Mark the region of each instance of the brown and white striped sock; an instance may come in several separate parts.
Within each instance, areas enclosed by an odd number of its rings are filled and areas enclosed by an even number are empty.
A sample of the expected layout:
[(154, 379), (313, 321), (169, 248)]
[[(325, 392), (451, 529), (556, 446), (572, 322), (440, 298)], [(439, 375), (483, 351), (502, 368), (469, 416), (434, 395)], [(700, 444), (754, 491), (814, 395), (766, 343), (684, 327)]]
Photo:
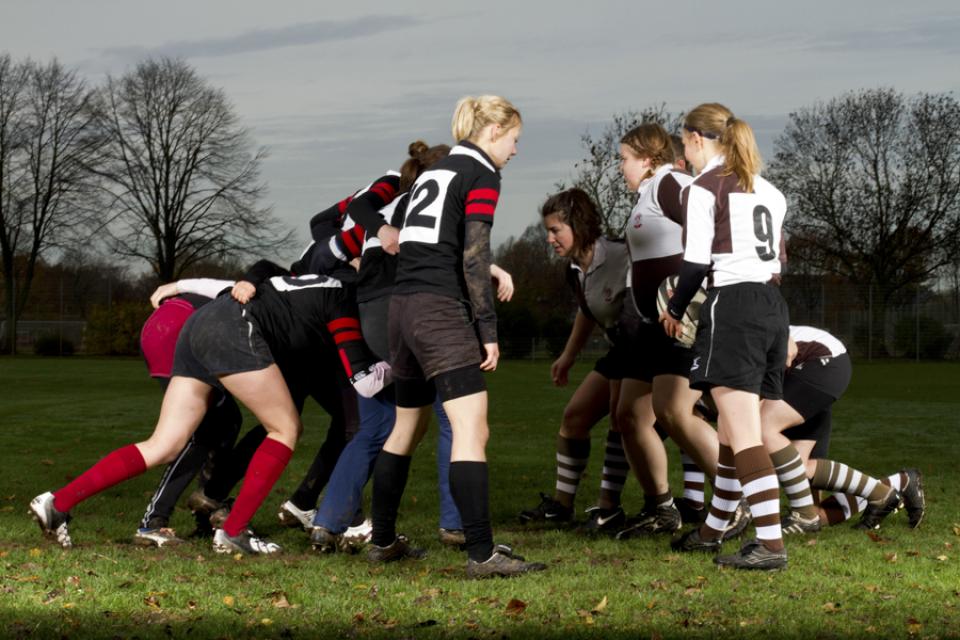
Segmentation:
[(749, 503), (757, 538), (763, 545), (772, 551), (778, 551), (784, 549), (780, 521), (779, 484), (769, 455), (763, 446), (755, 446), (743, 450), (735, 455), (735, 465), (744, 496)]
[(702, 509), (704, 505), (705, 495), (704, 491), (705, 483), (705, 474), (697, 465), (690, 456), (681, 450), (681, 460), (683, 471), (683, 497), (688, 505), (693, 508)]
[[(858, 496), (845, 494), (835, 494), (819, 505), (823, 511), (822, 519), (825, 514), (827, 524), (831, 525), (838, 524), (847, 520), (859, 513), (866, 507), (867, 501), (863, 498)], [(908, 484), (906, 473), (899, 472), (880, 479), (881, 483), (900, 491)]]
[(623, 448), (621, 432), (609, 430), (607, 436), (601, 483), (600, 502), (608, 508), (618, 507), (621, 503), (621, 496), (630, 468)]
[(888, 496), (892, 488), (876, 479), (846, 465), (832, 460), (818, 459), (814, 475), (811, 481), (812, 486), (822, 489), (827, 489), (835, 493), (841, 493), (852, 494), (864, 498), (869, 502), (880, 502)]
[(729, 525), (743, 495), (741, 485), (736, 472), (733, 450), (727, 445), (719, 444), (717, 475), (714, 481), (714, 489), (707, 518), (699, 531), (700, 537), (705, 540), (718, 540)]
[(565, 506), (572, 506), (583, 473), (588, 463), (591, 445), (590, 439), (573, 439), (557, 436), (557, 451), (556, 455), (557, 473), (555, 499)]
[(784, 491), (788, 499), (790, 509), (809, 519), (817, 517), (818, 512), (813, 498), (810, 484), (806, 476), (806, 469), (800, 454), (791, 443), (780, 450), (769, 455), (775, 470), (780, 486)]

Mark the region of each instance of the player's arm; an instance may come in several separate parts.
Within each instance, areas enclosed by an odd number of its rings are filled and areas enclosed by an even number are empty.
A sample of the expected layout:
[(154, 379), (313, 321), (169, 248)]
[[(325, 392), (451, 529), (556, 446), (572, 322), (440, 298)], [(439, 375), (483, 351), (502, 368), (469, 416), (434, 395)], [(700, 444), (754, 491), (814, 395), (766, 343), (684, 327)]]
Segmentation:
[(568, 374), (575, 361), (576, 357), (580, 353), (590, 336), (596, 323), (585, 315), (582, 311), (578, 309), (573, 326), (563, 351), (551, 367), (551, 380), (557, 387), (564, 387), (568, 382)]
[[(356, 224), (364, 228), (369, 235), (374, 235), (380, 240), (383, 250), (389, 254), (394, 255), (398, 252), (399, 230), (388, 224), (379, 211), (394, 200), (398, 194), (400, 176), (392, 174), (388, 174), (376, 180), (367, 191), (354, 198), (347, 209), (347, 213)], [(363, 235), (359, 238), (361, 248)], [(351, 258), (358, 257), (359, 253)]]
[(234, 281), (205, 278), (191, 278), (161, 285), (150, 295), (150, 302), (154, 308), (158, 308), (164, 299), (184, 293), (191, 293), (214, 299), (223, 291), (234, 286)]
[(682, 326), (680, 322), (687, 307), (708, 274), (710, 269), (714, 229), (714, 196), (709, 191), (692, 184), (683, 194), (685, 229), (685, 249), (676, 287), (660, 319), (667, 334), (675, 338), (682, 334)]
[(659, 206), (667, 218), (682, 226), (684, 224), (682, 196), (682, 186), (671, 173), (667, 173), (660, 181), (656, 196)]

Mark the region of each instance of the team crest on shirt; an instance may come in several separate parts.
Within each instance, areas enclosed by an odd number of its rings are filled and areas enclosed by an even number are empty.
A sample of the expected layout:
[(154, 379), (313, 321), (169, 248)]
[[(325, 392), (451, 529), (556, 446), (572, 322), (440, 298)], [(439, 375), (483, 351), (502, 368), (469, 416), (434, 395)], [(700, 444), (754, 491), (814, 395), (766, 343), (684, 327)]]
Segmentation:
[(634, 216), (633, 221), (633, 228), (635, 229), (639, 229), (643, 226), (642, 217), (642, 216), (638, 214), (638, 215)]

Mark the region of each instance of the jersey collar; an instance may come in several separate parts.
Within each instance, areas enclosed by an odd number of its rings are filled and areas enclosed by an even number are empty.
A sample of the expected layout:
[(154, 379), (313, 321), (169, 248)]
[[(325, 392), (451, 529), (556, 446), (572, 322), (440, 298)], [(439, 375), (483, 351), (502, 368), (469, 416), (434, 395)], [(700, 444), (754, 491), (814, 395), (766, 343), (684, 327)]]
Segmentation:
[(464, 139), (451, 149), (449, 155), (466, 155), (473, 158), (485, 166), (491, 171), (499, 175), (499, 171), (495, 166), (493, 162), (487, 154), (476, 145)]

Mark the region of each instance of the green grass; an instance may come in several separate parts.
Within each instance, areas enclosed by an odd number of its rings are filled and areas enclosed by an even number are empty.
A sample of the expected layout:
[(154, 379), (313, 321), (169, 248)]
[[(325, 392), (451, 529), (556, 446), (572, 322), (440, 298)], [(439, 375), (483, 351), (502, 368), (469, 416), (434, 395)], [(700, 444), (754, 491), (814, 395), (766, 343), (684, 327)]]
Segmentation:
[[(44, 541), (26, 514), (28, 500), (40, 492), (60, 486), (110, 450), (149, 434), (160, 403), (160, 391), (137, 360), (0, 358), (0, 637), (334, 637), (678, 637), (960, 637), (960, 477), (958, 448), (960, 364), (857, 364), (852, 387), (836, 408), (832, 456), (880, 476), (910, 464), (923, 469), (930, 513), (918, 530), (909, 530), (901, 513), (890, 518), (876, 541), (844, 524), (806, 539), (788, 541), (790, 569), (773, 575), (717, 570), (708, 557), (671, 554), (664, 538), (636, 541), (588, 540), (569, 532), (526, 530), (516, 524), (516, 512), (537, 502), (537, 492), (553, 487), (553, 446), (560, 413), (570, 392), (549, 385), (548, 363), (509, 362), (491, 377), (491, 506), (497, 540), (512, 542), (529, 557), (550, 563), (548, 573), (507, 581), (470, 582), (463, 579), (464, 556), (436, 543), (437, 504), (432, 439), (425, 443), (415, 463), (402, 508), (400, 528), (430, 550), (425, 561), (370, 568), (362, 557), (312, 555), (304, 533), (279, 528), (273, 514), (304, 473), (327, 425), (324, 415), (312, 406), (305, 415), (306, 435), (289, 468), (253, 523), (258, 530), (285, 546), (281, 558), (236, 558), (213, 555), (206, 540), (164, 550), (135, 548), (129, 541), (160, 472), (155, 470), (79, 505), (71, 529), (76, 546), (67, 552)], [(578, 510), (593, 503), (599, 476), (602, 425), (595, 430), (594, 456), (578, 500)], [(190, 531), (191, 515), (181, 508), (171, 523), (183, 532)], [(641, 500), (633, 481), (625, 494), (628, 510), (637, 511)], [(679, 469), (672, 469), (673, 491), (680, 492)], [(587, 365), (577, 365), (576, 378), (586, 374)]]

